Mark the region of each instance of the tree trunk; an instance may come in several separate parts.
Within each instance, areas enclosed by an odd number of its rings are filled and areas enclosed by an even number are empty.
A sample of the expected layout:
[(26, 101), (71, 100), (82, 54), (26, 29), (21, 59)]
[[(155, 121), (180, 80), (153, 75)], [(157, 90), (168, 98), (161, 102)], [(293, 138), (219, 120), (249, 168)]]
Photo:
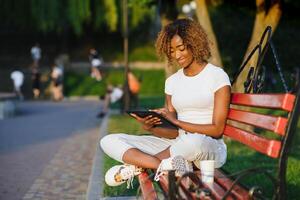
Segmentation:
[[(254, 25), (250, 42), (249, 42), (247, 50), (244, 57), (244, 61), (246, 59), (248, 55), (254, 47), (258, 44), (260, 39), (263, 32), (267, 26), (271, 26), (272, 28), (273, 34), (276, 29), (280, 19), (282, 13), (280, 0), (273, 0), (271, 3), (271, 7), (267, 10), (266, 11), (264, 7), (265, 5), (265, 0), (256, 0), (256, 5), (257, 9), (256, 14)], [(244, 92), (244, 81), (246, 80), (247, 76), (250, 66), (255, 68), (258, 57), (258, 53), (255, 53), (249, 61), (240, 75), (235, 84), (233, 87), (233, 91), (236, 92)]]
[(204, 29), (206, 32), (208, 36), (210, 43), (211, 52), (212, 56), (210, 60), (211, 63), (217, 66), (223, 67), (222, 61), (221, 58), (219, 51), (217, 40), (213, 30), (208, 11), (206, 3), (206, 0), (195, 0), (197, 6), (196, 11), (196, 13), (197, 17), (200, 24)]
[[(244, 57), (244, 61), (252, 50), (259, 42), (263, 32), (267, 26), (271, 26), (273, 31), (274, 32), (279, 22), (281, 15), (280, 0), (274, 0), (271, 2), (271, 6), (267, 11), (265, 8), (265, 0), (256, 0), (256, 5), (257, 9), (256, 14), (254, 25), (250, 42), (249, 42), (247, 50)], [(255, 53), (249, 61), (233, 86), (232, 89), (233, 92), (237, 92), (244, 93), (244, 83), (247, 77), (250, 67), (255, 67), (258, 59), (258, 53)], [(245, 124), (240, 124), (236, 122), (232, 122), (231, 125), (250, 131), (253, 131), (253, 127)], [(233, 108), (246, 110), (250, 110), (252, 108), (246, 107), (242, 108), (238, 106), (237, 107), (233, 106)], [(265, 44), (263, 42), (263, 47)]]
[[(161, 25), (163, 27), (167, 25), (178, 18), (178, 12), (176, 6), (176, 0), (170, 0), (166, 1), (162, 0), (159, 0), (159, 10)], [(169, 65), (167, 61), (165, 63), (165, 71), (166, 79), (178, 70), (178, 67)]]
[[(179, 68), (175, 66), (169, 65), (169, 64), (166, 60), (165, 62), (165, 72), (166, 78), (167, 78), (176, 72)], [(167, 15), (162, 15), (161, 18), (161, 23), (162, 27), (166, 26), (167, 25), (173, 21), (173, 20), (170, 19), (165, 16)]]

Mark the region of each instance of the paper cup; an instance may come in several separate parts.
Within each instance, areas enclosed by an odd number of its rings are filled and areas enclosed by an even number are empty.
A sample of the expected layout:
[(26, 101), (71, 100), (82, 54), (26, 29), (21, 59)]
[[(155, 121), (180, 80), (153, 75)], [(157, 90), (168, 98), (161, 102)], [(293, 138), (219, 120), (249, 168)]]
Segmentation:
[(210, 184), (214, 182), (214, 171), (215, 161), (213, 160), (203, 160), (201, 161), (200, 162), (201, 178), (201, 179), (203, 183), (207, 183)]

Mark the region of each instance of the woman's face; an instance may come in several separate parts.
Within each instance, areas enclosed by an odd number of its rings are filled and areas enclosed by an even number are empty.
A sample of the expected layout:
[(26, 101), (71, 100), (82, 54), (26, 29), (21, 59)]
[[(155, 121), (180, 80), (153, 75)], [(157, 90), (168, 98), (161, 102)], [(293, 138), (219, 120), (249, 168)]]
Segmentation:
[(183, 42), (182, 38), (178, 35), (174, 35), (172, 39), (171, 40), (170, 49), (171, 47), (170, 51), (172, 59), (176, 60), (179, 65), (184, 68), (189, 66), (193, 61), (194, 60), (193, 57), (192, 53)]

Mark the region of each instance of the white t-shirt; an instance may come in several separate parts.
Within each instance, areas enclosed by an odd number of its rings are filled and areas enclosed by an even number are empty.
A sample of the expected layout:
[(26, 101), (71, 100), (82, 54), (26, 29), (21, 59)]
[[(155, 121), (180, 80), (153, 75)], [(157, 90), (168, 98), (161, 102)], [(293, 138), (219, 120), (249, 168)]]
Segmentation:
[(20, 88), (22, 85), (24, 81), (24, 74), (20, 71), (13, 71), (11, 74), (11, 79), (13, 80), (15, 88)]
[(223, 69), (208, 63), (205, 67), (200, 73), (196, 75), (191, 77), (184, 74), (183, 69), (178, 70), (178, 71), (167, 79), (165, 83), (165, 93), (172, 96), (171, 101), (173, 106), (177, 112), (178, 119), (182, 121), (198, 124), (211, 124), (212, 120), (214, 105), (214, 94), (217, 90), (226, 85), (230, 85), (230, 81), (228, 76), (223, 70)]
[(99, 67), (102, 63), (101, 59), (95, 58), (94, 59), (93, 58), (91, 62), (92, 66), (93, 67)]
[(35, 46), (31, 48), (31, 54), (33, 59), (35, 60), (39, 60), (41, 57), (41, 49), (39, 47)]
[(52, 73), (52, 78), (57, 78), (63, 75), (63, 72), (61, 68), (59, 67), (54, 67)]
[(123, 95), (123, 90), (117, 87), (113, 88), (113, 89), (110, 95), (110, 102), (113, 103), (114, 103), (120, 99)]

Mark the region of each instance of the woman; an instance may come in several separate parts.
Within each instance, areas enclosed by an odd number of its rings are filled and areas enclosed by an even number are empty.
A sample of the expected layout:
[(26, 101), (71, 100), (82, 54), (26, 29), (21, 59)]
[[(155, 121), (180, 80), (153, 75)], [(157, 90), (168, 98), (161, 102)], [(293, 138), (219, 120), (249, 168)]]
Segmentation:
[(59, 67), (55, 65), (53, 65), (52, 68), (51, 76), (52, 80), (52, 90), (53, 100), (55, 101), (59, 101), (63, 100), (64, 96), (63, 95), (63, 72), (62, 68)]
[(93, 49), (90, 49), (89, 59), (91, 64), (91, 77), (97, 79), (95, 80), (100, 81), (102, 80), (102, 76), (100, 71), (99, 68), (102, 64), (103, 63), (102, 59), (99, 54), (95, 48), (91, 48)]
[(41, 75), (40, 71), (38, 67), (32, 67), (31, 72), (32, 88), (33, 93), (34, 97), (34, 99), (38, 99), (40, 96), (40, 79)]
[[(155, 179), (158, 180), (162, 171), (174, 169), (178, 176), (191, 169), (190, 165), (192, 162), (199, 168), (199, 160), (215, 160), (215, 166), (220, 167), (225, 163), (227, 154), (226, 146), (223, 141), (222, 136), (225, 125), (229, 107), (230, 95), (230, 82), (226, 73), (220, 68), (208, 63), (210, 55), (209, 43), (206, 34), (201, 26), (197, 23), (189, 19), (179, 19), (165, 27), (159, 34), (156, 43), (156, 47), (157, 51), (160, 56), (166, 56), (171, 65), (178, 64), (181, 68), (174, 74), (167, 79), (165, 83), (166, 103), (166, 108), (154, 110), (161, 114), (179, 127), (179, 129), (169, 129), (156, 127), (160, 122), (158, 118), (150, 116), (143, 118), (134, 116), (142, 125), (145, 130), (150, 132), (155, 136), (135, 136), (124, 134), (113, 134), (105, 136), (101, 141), (101, 146), (105, 153), (117, 160), (126, 164), (112, 167), (106, 174), (105, 179), (107, 184), (111, 186), (116, 186), (125, 182), (130, 183), (135, 175), (139, 174), (142, 168), (158, 169)], [(118, 149), (114, 148), (118, 145)]]

